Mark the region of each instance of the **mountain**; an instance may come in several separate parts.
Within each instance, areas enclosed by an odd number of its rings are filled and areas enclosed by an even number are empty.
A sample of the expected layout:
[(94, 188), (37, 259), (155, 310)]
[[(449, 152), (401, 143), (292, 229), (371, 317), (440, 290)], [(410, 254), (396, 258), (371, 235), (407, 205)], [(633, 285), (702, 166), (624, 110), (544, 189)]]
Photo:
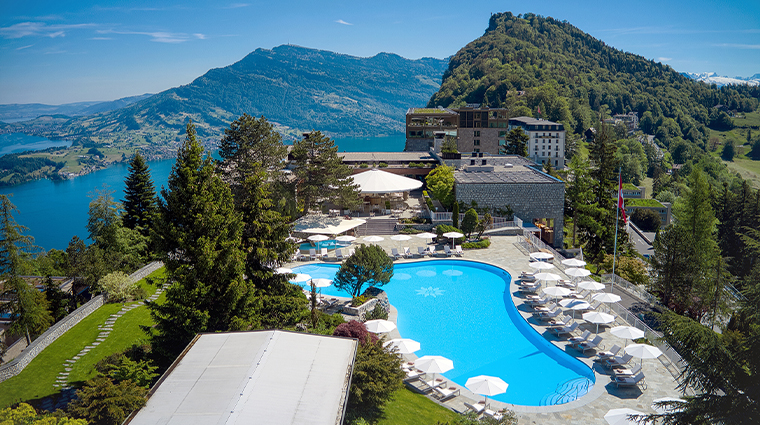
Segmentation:
[(542, 118), (561, 122), (578, 134), (596, 123), (600, 114), (605, 116), (633, 111), (639, 114), (642, 128), (650, 134), (655, 134), (666, 144), (672, 139), (682, 137), (703, 147), (709, 136), (708, 126), (726, 120), (713, 106), (720, 104), (737, 111), (752, 111), (757, 108), (760, 91), (757, 87), (727, 86), (717, 89), (691, 80), (666, 65), (613, 48), (566, 22), (552, 18), (529, 14), (517, 16), (508, 12), (492, 15), (484, 35), (465, 46), (453, 56), (443, 77), (441, 88), (429, 101), (428, 106), (462, 106), (468, 103), (484, 103), (490, 106), (508, 108), (512, 116), (533, 115), (540, 106)]
[(124, 107), (151, 96), (151, 94), (144, 94), (142, 95), (127, 97), (112, 101), (101, 102), (97, 101), (71, 103), (59, 105), (51, 105), (35, 103), (29, 104), (0, 104), (0, 121), (7, 122), (13, 122), (29, 120), (45, 115), (65, 115), (71, 117), (91, 115), (96, 113), (109, 111)]
[(408, 107), (426, 102), (438, 88), (440, 79), (448, 63), (445, 59), (426, 58), (411, 60), (383, 52), (368, 59), (290, 45), (283, 45), (272, 49), (258, 49), (230, 66), (210, 70), (189, 84), (167, 90), (123, 108), (73, 120), (57, 128), (53, 136), (107, 143), (111, 140), (144, 134), (145, 140), (167, 142), (166, 135), (181, 132), (190, 117), (201, 136), (218, 138), (231, 122), (244, 113), (265, 117), (276, 124), (281, 132), (295, 136), (301, 131), (320, 130), (334, 136), (347, 135), (377, 135), (403, 132), (405, 113)]
[(683, 72), (682, 75), (694, 80), (703, 82), (707, 84), (716, 84), (717, 87), (721, 87), (725, 85), (742, 85), (742, 84), (754, 86), (760, 85), (760, 73), (747, 78), (739, 77), (734, 77), (720, 76), (713, 72), (707, 73), (693, 73)]

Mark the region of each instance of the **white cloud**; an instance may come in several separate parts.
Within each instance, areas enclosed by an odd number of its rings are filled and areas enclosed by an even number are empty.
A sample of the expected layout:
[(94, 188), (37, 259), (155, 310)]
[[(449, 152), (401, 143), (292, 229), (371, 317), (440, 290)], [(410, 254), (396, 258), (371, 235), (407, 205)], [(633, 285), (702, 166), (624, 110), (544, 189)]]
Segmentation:
[(752, 49), (750, 50), (760, 49), (760, 44), (746, 44), (726, 43), (723, 43), (719, 44), (713, 44), (713, 46), (720, 47), (724, 47), (742, 49)]
[(6, 27), (0, 28), (0, 35), (5, 38), (12, 39), (35, 36), (49, 37), (53, 38), (58, 37), (65, 36), (66, 31), (74, 29), (81, 29), (95, 26), (92, 24), (81, 24), (59, 25), (51, 25), (41, 22), (22, 22)]
[(29, 48), (33, 46), (34, 45), (24, 45), (26, 46), (22, 46), (15, 49), (17, 51), (23, 50)]
[(350, 23), (349, 23), (341, 19), (339, 19), (334, 22), (344, 25), (352, 26), (354, 24)]
[(153, 42), (176, 44), (185, 42), (194, 39), (205, 39), (206, 35), (198, 33), (190, 35), (185, 33), (176, 33), (161, 31), (150, 32), (134, 31), (106, 30), (98, 30), (97, 32), (101, 34), (111, 34), (134, 35), (141, 35), (150, 37)]
[(200, 33), (196, 33), (192, 35), (194, 36), (194, 37), (201, 40), (205, 40), (206, 38), (206, 36), (204, 34)]
[(667, 57), (659, 57), (655, 59), (660, 62), (665, 62), (673, 60), (673, 58)]

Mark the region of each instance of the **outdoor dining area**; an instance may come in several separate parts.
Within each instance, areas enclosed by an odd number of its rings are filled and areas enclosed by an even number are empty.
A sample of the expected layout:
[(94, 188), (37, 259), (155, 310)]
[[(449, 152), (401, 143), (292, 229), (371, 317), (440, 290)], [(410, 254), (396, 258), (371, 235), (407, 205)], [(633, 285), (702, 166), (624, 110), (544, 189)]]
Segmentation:
[(408, 203), (409, 197), (409, 192), (422, 187), (422, 181), (378, 169), (372, 169), (349, 176), (359, 188), (361, 201), (358, 207), (352, 210), (329, 209), (330, 215), (358, 216), (371, 217), (381, 215), (385, 216), (398, 217), (406, 210), (413, 207)]

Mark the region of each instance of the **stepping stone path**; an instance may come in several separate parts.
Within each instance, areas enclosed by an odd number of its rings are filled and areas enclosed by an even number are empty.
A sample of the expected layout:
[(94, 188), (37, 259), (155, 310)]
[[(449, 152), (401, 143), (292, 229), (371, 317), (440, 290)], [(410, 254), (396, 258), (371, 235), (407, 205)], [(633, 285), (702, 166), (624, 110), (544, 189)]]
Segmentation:
[[(112, 331), (116, 321), (126, 313), (134, 309), (146, 305), (142, 302), (136, 302), (128, 305), (124, 305), (120, 311), (108, 317), (103, 325), (97, 326), (100, 331), (95, 341), (85, 347), (76, 355), (71, 358), (64, 361), (63, 365), (64, 371), (60, 372), (53, 387), (57, 389), (61, 388), (60, 397), (54, 405), (52, 397), (45, 398), (40, 405), (42, 409), (50, 411), (65, 407), (75, 396), (76, 389), (71, 386), (68, 380), (72, 367), (75, 363), (98, 345), (105, 341)], [(147, 298), (148, 301), (155, 301), (169, 285), (165, 285), (157, 289), (156, 293)]]

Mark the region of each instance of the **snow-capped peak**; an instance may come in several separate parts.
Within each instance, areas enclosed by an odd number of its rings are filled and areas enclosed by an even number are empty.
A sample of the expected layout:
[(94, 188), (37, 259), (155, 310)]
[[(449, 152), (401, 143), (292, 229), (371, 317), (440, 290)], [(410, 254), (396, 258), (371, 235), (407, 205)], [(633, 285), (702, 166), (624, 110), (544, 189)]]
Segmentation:
[(705, 82), (707, 84), (715, 84), (719, 87), (725, 85), (736, 84), (734, 85), (744, 84), (753, 86), (760, 85), (760, 73), (759, 73), (747, 78), (743, 77), (735, 77), (719, 76), (716, 72), (694, 73), (683, 72), (682, 75), (683, 75), (694, 80)]

